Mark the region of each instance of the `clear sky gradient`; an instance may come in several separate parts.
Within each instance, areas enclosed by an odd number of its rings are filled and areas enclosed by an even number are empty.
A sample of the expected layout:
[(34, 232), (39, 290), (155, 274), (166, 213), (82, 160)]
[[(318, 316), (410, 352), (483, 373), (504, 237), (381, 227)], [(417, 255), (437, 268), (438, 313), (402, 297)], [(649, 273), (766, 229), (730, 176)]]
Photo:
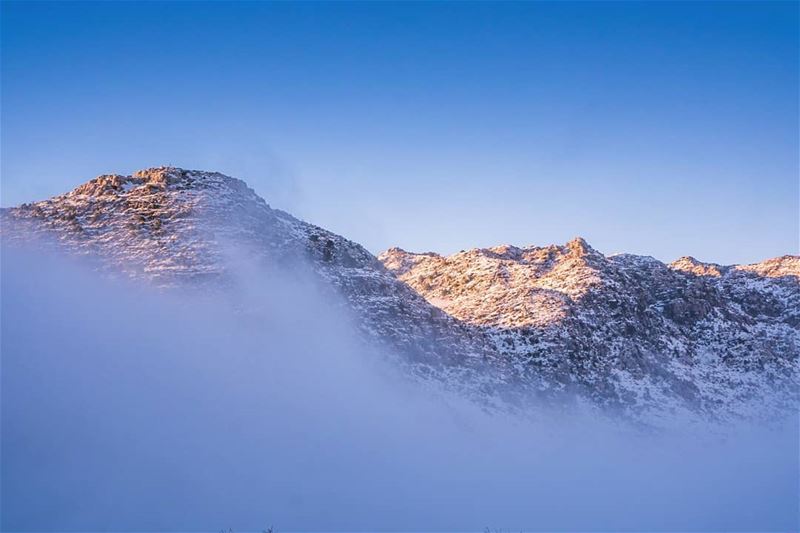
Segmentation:
[(161, 164), (221, 171), (244, 179), (271, 204), (358, 241), (375, 253), (395, 244), (413, 251), (451, 252), (478, 246), (560, 243), (580, 234), (601, 251), (646, 254), (668, 261), (685, 254), (722, 263), (747, 262), (798, 251), (798, 3), (271, 3), (193, 2), (3, 3), (2, 9), (2, 206), (51, 197), (101, 173), (124, 173)]

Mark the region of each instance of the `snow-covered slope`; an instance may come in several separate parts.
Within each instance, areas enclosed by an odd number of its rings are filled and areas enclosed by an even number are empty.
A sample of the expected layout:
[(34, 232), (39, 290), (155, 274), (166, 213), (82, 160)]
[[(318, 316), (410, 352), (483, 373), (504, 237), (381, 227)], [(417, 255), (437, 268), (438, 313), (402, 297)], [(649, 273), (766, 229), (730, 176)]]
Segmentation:
[(568, 389), (597, 402), (629, 412), (643, 410), (666, 418), (700, 413), (715, 418), (767, 416), (797, 405), (800, 346), (800, 275), (798, 257), (786, 256), (753, 265), (726, 267), (683, 258), (668, 266), (650, 257), (627, 255), (604, 256), (578, 237), (562, 246), (516, 248), (511, 246), (469, 250), (445, 257), (433, 253), (413, 254), (394, 247), (379, 256), (384, 265), (434, 305), (466, 323), (483, 328), (500, 354), (519, 371), (524, 381), (546, 390)]
[(479, 387), (504, 379), (499, 363), (491, 364), (491, 373), (483, 369), (493, 354), (481, 332), (464, 325), (432, 305), (387, 271), (376, 258), (360, 245), (271, 207), (242, 181), (217, 173), (162, 167), (139, 171), (130, 176), (102, 175), (67, 193), (47, 200), (2, 210), (2, 231), (5, 242), (26, 241), (37, 235), (39, 242), (55, 242), (71, 252), (99, 257), (110, 272), (120, 272), (164, 287), (203, 286), (236, 289), (241, 266), (258, 276), (279, 268), (284, 275), (301, 270), (319, 282), (320, 290), (338, 293), (367, 342), (410, 363), (417, 374), (458, 375)]

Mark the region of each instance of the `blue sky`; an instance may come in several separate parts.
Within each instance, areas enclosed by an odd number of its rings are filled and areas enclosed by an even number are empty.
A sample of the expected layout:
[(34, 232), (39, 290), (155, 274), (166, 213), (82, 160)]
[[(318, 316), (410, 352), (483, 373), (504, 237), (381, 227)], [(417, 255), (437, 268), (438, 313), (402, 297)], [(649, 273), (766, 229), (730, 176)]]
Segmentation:
[(671, 260), (685, 254), (716, 262), (747, 262), (798, 251), (798, 3), (781, 3), (231, 3), (158, 2), (58, 3), (2, 2), (2, 206), (8, 206), (61, 193), (101, 173), (124, 173), (162, 164), (221, 171), (244, 179), (271, 204), (358, 241), (375, 253), (395, 244), (414, 251), (452, 252), (477, 246), (559, 243), (579, 234), (604, 253), (626, 251)]

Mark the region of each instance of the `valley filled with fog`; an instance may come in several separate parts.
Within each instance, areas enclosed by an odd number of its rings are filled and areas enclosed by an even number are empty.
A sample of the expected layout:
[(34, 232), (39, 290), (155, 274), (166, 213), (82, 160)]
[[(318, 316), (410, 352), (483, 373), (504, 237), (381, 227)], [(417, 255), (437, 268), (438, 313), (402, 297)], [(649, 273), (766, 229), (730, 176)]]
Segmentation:
[(233, 291), (163, 290), (98, 273), (91, 263), (16, 247), (2, 249), (2, 529), (10, 531), (55, 530), (260, 530), (272, 524), (279, 530), (480, 530), (486, 527), (519, 530), (789, 530), (797, 522), (797, 420), (713, 430), (697, 424), (669, 430), (651, 431), (566, 410), (526, 416), (491, 409), (403, 373), (388, 357), (361, 344), (347, 314), (298, 269), (288, 273), (240, 270)]

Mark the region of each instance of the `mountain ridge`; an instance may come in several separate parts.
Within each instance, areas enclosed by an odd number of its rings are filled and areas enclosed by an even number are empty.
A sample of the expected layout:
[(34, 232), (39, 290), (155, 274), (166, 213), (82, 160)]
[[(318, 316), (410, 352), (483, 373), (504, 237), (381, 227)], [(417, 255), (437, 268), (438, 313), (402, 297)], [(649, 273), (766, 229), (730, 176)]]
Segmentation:
[[(656, 409), (667, 404), (675, 412), (687, 407), (717, 414), (731, 406), (740, 411), (774, 382), (782, 382), (790, 396), (796, 397), (800, 334), (798, 330), (800, 302), (795, 256), (786, 256), (750, 265), (723, 267), (683, 258), (669, 265), (650, 257), (621, 254), (605, 256), (578, 237), (563, 245), (517, 247), (509, 245), (474, 249), (444, 256), (433, 253), (415, 254), (392, 248), (378, 257), (389, 269), (440, 309), (486, 332), (504, 358), (519, 362), (523, 372), (546, 377), (546, 384), (567, 387), (582, 386), (595, 400), (626, 403), (624, 398), (632, 396)], [(780, 411), (780, 400), (772, 406)], [(762, 407), (770, 402), (765, 396)]]
[(774, 413), (796, 405), (800, 355), (800, 257), (784, 256), (748, 265), (720, 266), (686, 256), (668, 264), (647, 256), (626, 254), (604, 255), (579, 236), (562, 245), (476, 248), (445, 256), (430, 252), (416, 254), (394, 247), (376, 257), (357, 243), (273, 208), (242, 181), (219, 173), (157, 167), (125, 175), (104, 174), (54, 198), (1, 210), (3, 242), (23, 242), (43, 236), (69, 252), (100, 257), (109, 268), (162, 287), (235, 284), (226, 249), (235, 245), (244, 261), (269, 269), (307, 265), (320, 284), (341, 295), (360, 332), (371, 344), (401, 355), (416, 376), (432, 377), (496, 400), (513, 388), (541, 397), (569, 393), (596, 405), (630, 414), (655, 413), (665, 419), (698, 414), (704, 417), (730, 419)]

